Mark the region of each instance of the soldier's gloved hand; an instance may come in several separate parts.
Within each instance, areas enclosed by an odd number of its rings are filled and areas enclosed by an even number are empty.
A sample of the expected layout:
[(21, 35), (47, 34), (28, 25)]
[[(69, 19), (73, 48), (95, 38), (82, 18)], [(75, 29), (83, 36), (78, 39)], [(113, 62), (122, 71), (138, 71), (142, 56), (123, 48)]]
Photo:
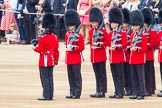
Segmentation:
[(75, 50), (77, 46), (71, 45), (67, 45), (67, 50), (70, 51), (74, 51)]
[(103, 42), (96, 42), (98, 43), (93, 43), (92, 45), (97, 47), (101, 47), (101, 44), (103, 44)]
[(31, 42), (32, 45), (35, 46), (38, 44), (38, 40), (37, 39), (33, 39)]
[(101, 44), (99, 43), (98, 42), (97, 47), (101, 47)]
[(110, 50), (115, 50), (116, 48), (115, 44), (114, 46), (113, 44), (110, 48)]
[(97, 46), (97, 43), (95, 42), (91, 44), (93, 45), (91, 46)]
[(126, 51), (130, 51), (130, 46), (127, 46), (126, 49)]
[(119, 48), (123, 45), (120, 44), (115, 45), (117, 50)]
[(131, 51), (137, 52), (138, 50), (138, 48), (134, 47), (132, 49), (131, 47)]
[(72, 51), (72, 45), (68, 44), (67, 46), (67, 50), (70, 51)]
[(55, 62), (55, 65), (58, 65), (58, 62)]
[(72, 46), (71, 50), (73, 51), (77, 48), (75, 46)]

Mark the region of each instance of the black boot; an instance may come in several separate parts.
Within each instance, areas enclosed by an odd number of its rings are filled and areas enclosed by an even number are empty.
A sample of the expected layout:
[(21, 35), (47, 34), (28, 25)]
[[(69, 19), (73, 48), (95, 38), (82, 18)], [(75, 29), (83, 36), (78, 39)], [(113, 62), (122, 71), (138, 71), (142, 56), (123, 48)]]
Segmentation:
[(162, 97), (162, 93), (160, 92), (161, 93), (157, 94), (158, 97)]
[(103, 92), (99, 92), (96, 96), (96, 98), (101, 98), (105, 97), (105, 93)]
[(95, 97), (99, 95), (99, 92), (97, 92), (93, 94), (90, 94), (90, 97)]

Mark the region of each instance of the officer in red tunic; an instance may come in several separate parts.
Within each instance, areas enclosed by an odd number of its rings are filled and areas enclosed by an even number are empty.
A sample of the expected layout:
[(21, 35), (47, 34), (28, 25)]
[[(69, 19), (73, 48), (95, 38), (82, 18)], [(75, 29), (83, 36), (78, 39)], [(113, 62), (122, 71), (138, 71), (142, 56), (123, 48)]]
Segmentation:
[[(157, 37), (158, 39), (157, 38), (158, 48), (158, 59), (160, 66), (160, 70), (161, 80), (162, 82), (162, 30), (158, 32), (160, 33), (156, 34), (158, 35)], [(160, 10), (159, 13), (159, 22), (162, 29), (162, 10)], [(162, 97), (162, 91), (161, 89), (159, 94), (157, 94), (158, 97)]]
[(90, 57), (92, 64), (93, 69), (95, 74), (96, 82), (96, 93), (90, 95), (90, 97), (99, 98), (105, 97), (105, 93), (107, 92), (107, 83), (106, 66), (106, 62), (107, 58), (106, 53), (106, 40), (108, 35), (105, 28), (103, 28), (104, 23), (103, 22), (103, 16), (101, 10), (97, 8), (92, 8), (90, 11), (89, 16), (89, 20), (91, 23), (92, 28), (89, 30), (90, 46)]
[(53, 30), (55, 29), (56, 21), (55, 16), (51, 13), (46, 13), (44, 17), (43, 18), (42, 27), (45, 28), (45, 35), (41, 36), (38, 41), (38, 44), (36, 43), (37, 41), (35, 40), (32, 41), (32, 46), (34, 51), (39, 53), (40, 54), (39, 61), (39, 68), (41, 81), (43, 89), (43, 97), (37, 99), (40, 100), (52, 100), (53, 98), (53, 67), (58, 64), (59, 55), (59, 51), (58, 49), (59, 47), (58, 40), (57, 36), (53, 34)]
[(144, 71), (145, 57), (145, 53), (147, 49), (147, 39), (145, 35), (143, 34), (143, 30), (142, 28), (144, 24), (144, 18), (141, 12), (137, 10), (133, 11), (132, 11), (130, 15), (130, 23), (133, 27), (133, 34), (132, 32), (130, 40), (131, 44), (130, 49), (131, 50), (130, 59), (129, 63), (130, 63), (131, 74), (132, 88), (132, 94), (134, 94), (129, 97), (131, 99), (136, 99), (141, 100), (139, 99), (144, 99), (145, 93), (145, 80)]
[(157, 36), (157, 33), (152, 29), (153, 19), (154, 21), (153, 12), (150, 10), (152, 9), (146, 8), (142, 9), (141, 11), (144, 17), (144, 24), (143, 28), (147, 38), (147, 47), (146, 56), (145, 71), (145, 78), (146, 92), (146, 96), (151, 96), (152, 93), (154, 93), (155, 87), (155, 76), (154, 61), (154, 50), (156, 46), (157, 38), (156, 40)]
[(66, 49), (66, 54), (65, 61), (67, 65), (68, 76), (70, 89), (70, 95), (68, 96), (66, 96), (66, 98), (71, 99), (79, 99), (81, 95), (82, 87), (81, 67), (81, 63), (83, 59), (82, 52), (84, 49), (84, 39), (82, 34), (79, 34), (80, 27), (81, 24), (80, 19), (78, 14), (75, 10), (69, 9), (65, 14), (65, 24), (67, 27), (68, 31), (65, 35)]
[(132, 26), (130, 24), (130, 20), (129, 15), (130, 17), (130, 11), (128, 9), (124, 8), (123, 7), (122, 11), (124, 18), (123, 25), (122, 23), (123, 28), (123, 32), (124, 31), (126, 32), (127, 42), (127, 46), (124, 51), (125, 51), (125, 55), (124, 70), (124, 84), (125, 92), (125, 96), (127, 96), (131, 95), (132, 91), (131, 86), (131, 77), (130, 66), (129, 62), (130, 56), (130, 35), (132, 31), (132, 28), (131, 30)]
[(123, 16), (122, 11), (118, 8), (112, 8), (109, 13), (109, 19), (112, 30), (109, 34), (108, 37), (109, 40), (108, 41), (110, 62), (110, 66), (112, 74), (115, 90), (114, 94), (108, 97), (110, 98), (114, 98), (118, 99), (123, 98), (124, 92), (124, 76), (123, 72), (124, 58), (124, 49), (125, 49), (127, 45), (126, 32), (124, 31), (122, 31)]

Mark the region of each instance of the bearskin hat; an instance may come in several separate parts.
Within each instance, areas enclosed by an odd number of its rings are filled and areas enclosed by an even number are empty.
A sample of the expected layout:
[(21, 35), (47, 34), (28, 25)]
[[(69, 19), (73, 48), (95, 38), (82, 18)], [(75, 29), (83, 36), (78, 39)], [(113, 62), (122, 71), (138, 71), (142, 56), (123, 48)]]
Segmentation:
[(89, 20), (90, 22), (94, 22), (95, 21), (100, 23), (100, 25), (103, 21), (103, 15), (100, 9), (98, 8), (92, 8), (90, 11), (89, 16)]
[(119, 8), (115, 7), (113, 8), (111, 8), (109, 12), (109, 22), (112, 23), (112, 22), (119, 23), (121, 25), (123, 22), (123, 17), (124, 19), (123, 14)]
[(147, 25), (153, 24), (153, 18), (154, 20), (153, 14), (151, 10), (152, 9), (146, 8), (145, 8), (140, 11), (142, 12), (144, 19), (144, 23), (149, 24)]
[(141, 12), (137, 10), (133, 11), (130, 13), (130, 23), (132, 26), (137, 25), (143, 26), (144, 24), (144, 18)]
[(130, 16), (129, 18), (130, 14), (130, 11), (126, 8), (122, 8), (121, 10), (123, 14), (124, 17), (124, 21), (122, 22), (126, 23), (130, 23)]
[(53, 30), (56, 25), (56, 20), (55, 16), (51, 13), (46, 13), (43, 17), (42, 23), (42, 27), (45, 28), (47, 28)]
[(159, 12), (158, 16), (159, 18), (159, 23), (162, 23), (162, 8)]
[(67, 10), (67, 12), (65, 13), (65, 17), (64, 18), (65, 24), (66, 26), (70, 26), (75, 25), (77, 27), (81, 24), (79, 15), (75, 10), (71, 9)]

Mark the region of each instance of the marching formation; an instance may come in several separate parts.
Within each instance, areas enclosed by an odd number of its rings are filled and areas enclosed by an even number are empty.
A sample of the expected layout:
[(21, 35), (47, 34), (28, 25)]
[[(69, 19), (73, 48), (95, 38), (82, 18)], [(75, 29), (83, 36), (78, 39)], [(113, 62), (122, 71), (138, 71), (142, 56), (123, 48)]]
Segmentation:
[[(90, 58), (92, 65), (96, 81), (96, 90), (93, 94), (89, 94), (91, 98), (103, 98), (107, 92), (107, 86), (106, 63), (108, 59), (110, 62), (110, 72), (111, 70), (114, 86), (114, 93), (108, 97), (110, 98), (121, 99), (125, 96), (129, 96), (129, 99), (135, 99), (139, 100), (144, 99), (145, 96), (150, 96), (155, 93), (156, 87), (155, 79), (154, 58), (154, 51), (158, 45), (158, 58), (160, 65), (160, 69), (161, 77), (162, 79), (162, 53), (161, 55), (162, 47), (162, 31), (156, 32), (152, 29), (153, 27), (154, 16), (150, 8), (145, 8), (140, 11), (139, 10), (135, 10), (131, 12), (125, 8), (121, 9), (117, 7), (111, 8), (109, 12), (109, 19), (111, 31), (108, 33), (104, 27), (103, 17), (102, 13), (100, 9), (95, 7), (90, 9), (89, 16), (89, 20), (91, 24), (91, 28), (89, 29), (90, 51)], [(69, 95), (65, 97), (68, 99), (79, 99), (81, 95), (82, 89), (82, 84), (81, 65), (82, 61), (84, 61), (82, 53), (84, 49), (84, 39), (83, 35), (79, 33), (81, 27), (81, 23), (79, 15), (76, 10), (70, 9), (65, 13), (64, 19), (67, 30), (67, 32), (65, 35), (65, 45), (66, 49), (65, 62), (67, 64), (67, 68), (69, 84)], [(45, 30), (44, 35), (38, 39), (32, 41), (32, 47), (34, 51), (40, 53), (39, 65), (41, 82), (42, 82), (43, 92), (43, 97), (37, 100), (53, 100), (53, 67), (58, 64), (59, 55), (59, 51), (58, 40), (57, 36), (53, 34), (53, 31), (56, 26), (56, 20), (54, 15), (50, 13), (46, 13), (43, 19), (42, 25)], [(162, 27), (162, 10), (160, 10), (159, 15), (159, 22)], [(162, 97), (162, 91), (156, 96)], [(109, 57), (106, 53), (108, 47)]]

